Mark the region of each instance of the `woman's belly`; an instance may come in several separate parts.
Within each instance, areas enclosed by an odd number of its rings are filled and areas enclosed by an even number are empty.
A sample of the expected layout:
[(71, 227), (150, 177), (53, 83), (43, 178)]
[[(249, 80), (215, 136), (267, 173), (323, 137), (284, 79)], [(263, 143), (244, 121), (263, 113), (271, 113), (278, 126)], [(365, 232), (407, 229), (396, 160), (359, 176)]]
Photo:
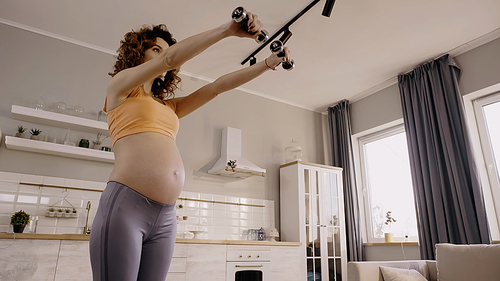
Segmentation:
[(170, 204), (175, 202), (181, 191), (184, 184), (185, 174), (182, 160), (174, 140), (167, 136), (158, 133), (146, 132), (125, 137), (117, 141), (114, 146), (115, 164), (112, 172), (110, 176), (110, 180), (122, 183), (151, 199), (166, 204)]

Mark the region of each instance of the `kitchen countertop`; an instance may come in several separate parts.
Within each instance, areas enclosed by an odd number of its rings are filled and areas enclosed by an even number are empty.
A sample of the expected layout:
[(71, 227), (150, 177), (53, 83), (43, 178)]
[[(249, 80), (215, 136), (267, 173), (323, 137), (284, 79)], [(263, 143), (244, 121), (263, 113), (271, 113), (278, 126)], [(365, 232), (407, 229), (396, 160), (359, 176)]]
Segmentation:
[[(187, 244), (209, 244), (232, 245), (247, 245), (270, 246), (299, 246), (302, 244), (299, 242), (278, 242), (260, 241), (238, 240), (221, 240), (199, 239), (176, 239), (176, 243)], [(79, 234), (37, 234), (17, 233), (15, 235), (15, 239), (30, 239), (53, 240), (75, 240), (88, 241), (90, 236), (91, 235)], [(14, 233), (0, 233), (0, 239), (14, 239)]]

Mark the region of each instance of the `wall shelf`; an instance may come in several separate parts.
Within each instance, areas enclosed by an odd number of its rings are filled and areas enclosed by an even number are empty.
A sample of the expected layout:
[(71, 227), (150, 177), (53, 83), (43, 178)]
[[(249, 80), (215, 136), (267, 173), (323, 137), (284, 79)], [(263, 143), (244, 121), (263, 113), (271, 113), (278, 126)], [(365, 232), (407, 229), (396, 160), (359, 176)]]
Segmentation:
[(86, 148), (65, 145), (59, 144), (14, 137), (10, 136), (5, 136), (5, 141), (6, 147), (10, 149), (26, 151), (61, 156), (66, 157), (111, 163), (114, 163), (114, 153)]
[(108, 127), (107, 123), (99, 121), (63, 114), (31, 108), (14, 105), (12, 106), (11, 112), (14, 119), (24, 121), (41, 124), (57, 127), (68, 128), (72, 130), (93, 133), (101, 133), (104, 135), (109, 135)]

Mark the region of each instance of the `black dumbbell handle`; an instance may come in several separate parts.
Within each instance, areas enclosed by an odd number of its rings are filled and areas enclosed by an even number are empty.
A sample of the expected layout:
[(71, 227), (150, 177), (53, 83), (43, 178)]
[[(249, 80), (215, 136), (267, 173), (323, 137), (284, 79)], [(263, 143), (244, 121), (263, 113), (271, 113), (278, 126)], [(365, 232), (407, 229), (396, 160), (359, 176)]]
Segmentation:
[[(236, 22), (241, 24), (243, 30), (250, 33), (251, 34), (255, 34), (255, 32), (249, 32), (248, 29), (248, 19), (246, 10), (242, 7), (241, 6), (234, 9), (232, 15), (232, 19)], [(261, 30), (261, 32), (256, 40), (258, 43), (262, 43), (266, 42), (269, 37), (269, 35), (266, 30)]]
[[(284, 51), (284, 46), (282, 42), (278, 40), (271, 42), (270, 47), (271, 51), (279, 57), (283, 57), (286, 55)], [(282, 63), (282, 67), (287, 70), (292, 70), (294, 67), (295, 66), (293, 60), (289, 60)]]

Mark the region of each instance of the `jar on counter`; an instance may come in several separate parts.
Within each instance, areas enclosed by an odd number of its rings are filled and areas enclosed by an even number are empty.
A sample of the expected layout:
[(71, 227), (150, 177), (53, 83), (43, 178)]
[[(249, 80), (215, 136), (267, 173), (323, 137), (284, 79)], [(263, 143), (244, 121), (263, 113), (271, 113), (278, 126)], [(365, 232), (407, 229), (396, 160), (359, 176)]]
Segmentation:
[(266, 235), (264, 230), (262, 227), (258, 230), (257, 231), (257, 240), (260, 241), (265, 241), (266, 239)]

